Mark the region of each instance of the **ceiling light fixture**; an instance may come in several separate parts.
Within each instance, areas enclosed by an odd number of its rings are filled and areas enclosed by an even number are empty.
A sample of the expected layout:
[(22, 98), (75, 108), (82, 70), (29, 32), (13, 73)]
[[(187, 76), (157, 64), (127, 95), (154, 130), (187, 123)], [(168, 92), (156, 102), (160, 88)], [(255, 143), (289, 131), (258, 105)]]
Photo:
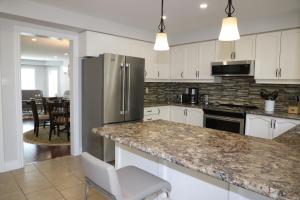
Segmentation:
[(66, 56), (70, 55), (68, 53), (64, 53), (65, 57)]
[(36, 42), (38, 40), (35, 38), (30, 39), (34, 42)]
[(166, 20), (167, 18), (167, 16), (165, 14), (162, 18), (164, 19), (162, 20)]
[(169, 46), (168, 42), (167, 35), (164, 31), (166, 27), (165, 28), (164, 19), (163, 9), (164, 5), (164, 0), (162, 0), (161, 9), (160, 24), (158, 26), (159, 31), (156, 35), (156, 42), (155, 40), (154, 50), (159, 51), (165, 51), (169, 50)]
[(208, 6), (208, 4), (206, 3), (201, 3), (200, 6), (201, 9), (206, 9)]
[(232, 15), (235, 11), (235, 9), (232, 4), (232, 0), (228, 0), (228, 4), (226, 8), (225, 7), (225, 11), (228, 16), (225, 18), (223, 18), (221, 31), (219, 36), (219, 40), (222, 41), (231, 41), (238, 40), (240, 39), (240, 35), (238, 29), (237, 23), (237, 19), (236, 17), (232, 17)]

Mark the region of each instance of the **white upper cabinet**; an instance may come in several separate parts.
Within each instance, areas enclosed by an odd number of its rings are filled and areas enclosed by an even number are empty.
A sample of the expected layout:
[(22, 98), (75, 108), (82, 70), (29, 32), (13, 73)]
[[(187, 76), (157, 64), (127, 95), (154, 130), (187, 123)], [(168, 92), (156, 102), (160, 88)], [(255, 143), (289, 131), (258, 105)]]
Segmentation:
[(252, 35), (248, 36), (244, 36), (239, 39), (240, 40), (235, 41), (235, 47), (234, 54), (233, 56), (234, 60), (255, 60), (255, 49), (256, 35)]
[(255, 79), (277, 79), (278, 75), (279, 66), (280, 48), (280, 42), (281, 32), (273, 32), (271, 33), (261, 34), (257, 35), (256, 44), (256, 53), (255, 74)]
[(178, 79), (182, 79), (184, 78), (183, 74), (184, 76), (185, 58), (185, 46), (176, 46), (171, 48), (171, 60), (170, 65), (171, 75), (171, 79), (178, 80)]
[(215, 77), (211, 76), (211, 62), (215, 61), (214, 60), (216, 48), (216, 42), (214, 41), (211, 41), (207, 42), (203, 42), (199, 44), (198, 58), (199, 62), (198, 77), (198, 79), (203, 80), (214, 80), (214, 78)]
[(217, 40), (216, 43), (216, 51), (215, 60), (218, 61), (224, 61), (233, 60), (234, 48), (234, 42), (220, 41)]
[(157, 76), (157, 69), (156, 58), (156, 54), (154, 50), (153, 49), (153, 45), (149, 43), (147, 44), (145, 44), (145, 79), (155, 79)]
[(156, 60), (157, 74), (157, 79), (169, 79), (170, 77), (170, 51), (157, 51), (155, 52), (156, 56)]
[(296, 30), (292, 30), (284, 31), (282, 32), (281, 43), (280, 67), (279, 72), (279, 78), (284, 79), (288, 79), (292, 80), (295, 79), (299, 80), (300, 78), (300, 29), (294, 29)]
[(198, 77), (199, 59), (199, 45), (198, 43), (196, 44), (185, 45), (185, 57), (184, 74), (184, 79), (197, 79)]
[(255, 60), (255, 42), (256, 36), (254, 35), (250, 35), (252, 36), (242, 36), (239, 40), (235, 41), (226, 42), (222, 41), (217, 41), (216, 44), (216, 56), (215, 60), (218, 61), (223, 61), (244, 60)]

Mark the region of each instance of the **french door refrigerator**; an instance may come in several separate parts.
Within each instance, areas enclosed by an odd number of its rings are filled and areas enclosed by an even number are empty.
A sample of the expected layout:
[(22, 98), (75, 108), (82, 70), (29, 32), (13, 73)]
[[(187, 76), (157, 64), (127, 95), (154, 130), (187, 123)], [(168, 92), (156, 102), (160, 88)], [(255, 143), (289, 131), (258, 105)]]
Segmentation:
[(144, 104), (144, 75), (145, 59), (133, 57), (111, 54), (103, 54), (98, 57), (87, 57), (82, 59), (82, 100), (83, 104), (82, 109), (82, 143), (83, 151), (86, 151), (98, 158), (107, 162), (114, 160), (114, 144), (113, 142), (91, 132), (92, 129), (108, 124), (119, 123), (133, 121), (139, 121), (143, 120)]

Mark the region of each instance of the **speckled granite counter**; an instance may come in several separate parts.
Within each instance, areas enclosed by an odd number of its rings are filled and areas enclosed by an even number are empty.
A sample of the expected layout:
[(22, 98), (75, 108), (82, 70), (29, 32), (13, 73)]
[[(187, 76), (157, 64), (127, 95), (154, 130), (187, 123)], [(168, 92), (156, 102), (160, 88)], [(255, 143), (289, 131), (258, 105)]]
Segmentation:
[[(300, 114), (290, 114), (286, 112), (274, 111), (276, 112), (270, 113), (263, 111), (265, 110), (260, 109), (256, 109), (254, 110), (246, 110), (247, 114), (261, 115), (273, 117), (283, 118), (296, 120), (300, 120)], [(144, 107), (149, 107), (168, 106), (179, 106), (193, 108), (197, 108), (202, 109), (203, 107), (203, 105), (199, 104), (188, 104), (172, 102), (145, 102), (144, 105)]]
[(150, 107), (166, 106), (179, 106), (193, 108), (199, 108), (199, 109), (203, 108), (203, 106), (199, 104), (192, 104), (184, 103), (168, 102), (145, 102), (144, 105), (145, 108)]
[(220, 131), (192, 126), (171, 122), (159, 120), (160, 121), (143, 122), (114, 125), (108, 125), (104, 127), (92, 129), (95, 133), (110, 139), (118, 143), (123, 144), (176, 164), (214, 177), (243, 188), (254, 191), (277, 200), (300, 200), (300, 143), (294, 143), (295, 139), (299, 140), (300, 136), (299, 132), (300, 126), (297, 127), (279, 137), (275, 140), (268, 140), (251, 137)]
[(266, 112), (265, 111), (260, 109), (255, 109), (257, 110), (251, 110), (247, 111), (247, 114), (249, 114), (261, 115), (273, 117), (285, 118), (289, 119), (300, 120), (300, 114), (290, 114), (286, 112), (282, 112), (276, 111), (272, 113)]

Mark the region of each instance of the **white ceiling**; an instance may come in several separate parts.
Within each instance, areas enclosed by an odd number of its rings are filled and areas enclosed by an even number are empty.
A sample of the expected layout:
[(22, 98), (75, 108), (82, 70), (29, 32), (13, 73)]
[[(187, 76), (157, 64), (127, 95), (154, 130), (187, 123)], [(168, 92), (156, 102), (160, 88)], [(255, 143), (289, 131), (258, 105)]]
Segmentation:
[[(156, 30), (159, 22), (160, 8), (161, 0), (28, 0), (56, 7), (75, 12), (91, 16), (109, 20), (119, 23), (151, 31)], [(222, 19), (225, 15), (224, 10), (228, 0), (165, 0), (165, 11), (167, 18), (166, 24), (168, 33), (184, 33), (212, 26), (220, 25)], [(232, 0), (237, 11), (234, 15), (238, 17), (239, 22), (257, 20), (292, 12), (300, 12), (300, 0)], [(201, 2), (206, 2), (208, 6), (207, 10), (201, 10), (199, 6)]]
[[(64, 39), (50, 38), (37, 36), (21, 35), (21, 58), (24, 59), (38, 60), (47, 61), (67, 61), (69, 58), (69, 56), (63, 54), (68, 53), (69, 55), (69, 41)], [(32, 41), (33, 37), (37, 41)]]

